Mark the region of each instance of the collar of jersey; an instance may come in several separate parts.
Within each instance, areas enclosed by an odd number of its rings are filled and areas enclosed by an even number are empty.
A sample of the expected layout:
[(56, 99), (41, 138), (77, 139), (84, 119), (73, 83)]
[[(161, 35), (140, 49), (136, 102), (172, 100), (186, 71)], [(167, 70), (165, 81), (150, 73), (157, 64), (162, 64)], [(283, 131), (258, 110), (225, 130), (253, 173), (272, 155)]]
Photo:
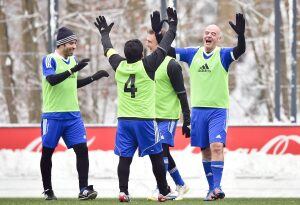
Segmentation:
[(70, 62), (70, 57), (69, 57), (66, 59), (62, 56), (55, 50), (55, 53), (54, 54), (59, 58), (65, 62), (67, 64), (71, 63)]
[(210, 53), (206, 53), (204, 47), (203, 48), (203, 55), (204, 59), (208, 59), (209, 58), (213, 55), (217, 47), (212, 51)]

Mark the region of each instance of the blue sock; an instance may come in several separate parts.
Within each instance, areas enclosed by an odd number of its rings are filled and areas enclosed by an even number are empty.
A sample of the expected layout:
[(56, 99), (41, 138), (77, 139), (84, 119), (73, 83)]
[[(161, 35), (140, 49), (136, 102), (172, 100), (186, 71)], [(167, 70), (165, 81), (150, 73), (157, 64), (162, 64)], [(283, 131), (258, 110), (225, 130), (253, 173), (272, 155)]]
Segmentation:
[(211, 164), (211, 169), (213, 174), (214, 184), (214, 188), (220, 188), (220, 185), (222, 177), (224, 162), (222, 161), (212, 161)]
[(164, 164), (165, 166), (165, 170), (167, 174), (168, 168), (168, 163), (169, 165), (168, 158), (169, 157), (163, 157)]
[(171, 170), (169, 170), (169, 172), (175, 183), (177, 185), (183, 186), (185, 184), (182, 178), (181, 177), (181, 176), (178, 170), (177, 171), (177, 167), (175, 167)]
[(211, 167), (211, 162), (209, 161), (203, 161), (202, 160), (203, 166), (207, 180), (209, 187), (209, 189), (210, 191), (214, 189), (214, 178), (213, 173)]

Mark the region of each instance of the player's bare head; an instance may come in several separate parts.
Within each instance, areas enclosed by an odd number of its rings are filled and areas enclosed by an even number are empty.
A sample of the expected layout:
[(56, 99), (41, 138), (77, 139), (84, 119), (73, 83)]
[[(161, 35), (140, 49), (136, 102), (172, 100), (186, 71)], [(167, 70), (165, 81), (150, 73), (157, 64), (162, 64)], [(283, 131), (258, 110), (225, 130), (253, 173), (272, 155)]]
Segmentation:
[(221, 39), (221, 31), (219, 27), (213, 24), (208, 26), (207, 26), (204, 31), (203, 35), (203, 39), (204, 47), (206, 52), (211, 52), (218, 44)]
[(126, 42), (124, 48), (124, 53), (128, 63), (132, 63), (136, 62), (141, 59), (142, 59), (143, 55), (143, 46), (140, 40), (136, 39), (133, 39)]
[(155, 32), (153, 30), (149, 30), (147, 36), (146, 41), (146, 45), (148, 49), (152, 52), (157, 48), (158, 44), (157, 40), (155, 36)]

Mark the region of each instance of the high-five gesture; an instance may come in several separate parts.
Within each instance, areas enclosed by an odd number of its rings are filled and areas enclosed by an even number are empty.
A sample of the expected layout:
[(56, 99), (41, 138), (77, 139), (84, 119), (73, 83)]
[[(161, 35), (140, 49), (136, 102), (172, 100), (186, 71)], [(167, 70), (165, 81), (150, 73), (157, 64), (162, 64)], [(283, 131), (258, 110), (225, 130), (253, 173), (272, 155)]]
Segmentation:
[(177, 18), (177, 14), (176, 10), (170, 7), (167, 8), (168, 21), (169, 25), (173, 24), (173, 25), (177, 26), (178, 19)]
[(87, 58), (84, 58), (86, 59), (81, 59), (83, 60), (79, 61), (77, 65), (75, 65), (72, 69), (71, 67), (71, 72), (74, 73), (79, 71), (85, 67), (86, 66), (87, 66), (89, 61), (91, 60)]
[(108, 35), (110, 32), (114, 24), (115, 23), (110, 23), (112, 24), (108, 25), (104, 16), (98, 16), (100, 17), (96, 18), (96, 22), (94, 22), (95, 25), (98, 29), (101, 35)]
[(155, 33), (159, 33), (161, 30), (164, 22), (168, 21), (166, 20), (161, 20), (160, 16), (160, 12), (158, 11), (154, 11), (150, 16), (151, 21), (151, 25), (152, 29)]
[(93, 81), (98, 80), (101, 78), (106, 77), (110, 76), (109, 75), (107, 71), (103, 70), (101, 70), (97, 71), (94, 75), (93, 73), (92, 78)]
[(234, 25), (234, 23), (230, 21), (229, 22), (230, 25), (235, 32), (239, 35), (244, 35), (245, 29), (245, 19), (243, 15), (244, 14), (238, 13), (236, 15), (236, 25)]

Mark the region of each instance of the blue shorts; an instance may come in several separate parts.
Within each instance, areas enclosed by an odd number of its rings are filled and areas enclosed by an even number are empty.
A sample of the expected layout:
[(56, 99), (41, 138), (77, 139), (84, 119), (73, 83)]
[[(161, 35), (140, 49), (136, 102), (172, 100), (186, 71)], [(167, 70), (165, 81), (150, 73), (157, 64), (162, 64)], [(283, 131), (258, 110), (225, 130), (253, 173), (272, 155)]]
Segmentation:
[(116, 136), (114, 152), (116, 155), (126, 157), (133, 157), (137, 147), (139, 151), (139, 156), (142, 157), (146, 155), (156, 154), (162, 152), (162, 146), (160, 142), (160, 138), (156, 122), (152, 120), (144, 120), (122, 119), (118, 119), (117, 131)]
[(158, 122), (157, 121), (158, 127), (158, 128), (162, 141), (161, 141), (162, 143), (170, 145), (172, 147), (174, 147), (174, 139), (175, 133), (177, 122), (179, 120), (166, 120)]
[(42, 135), (42, 145), (45, 147), (51, 148), (55, 148), (57, 145), (59, 141), (60, 137), (62, 137), (65, 143), (68, 148), (72, 148), (74, 145), (82, 143), (86, 143), (86, 133), (82, 119), (81, 120), (81, 117), (78, 118), (66, 120), (46, 119), (42, 119), (41, 125)]
[(218, 142), (226, 144), (227, 126), (227, 109), (219, 108), (192, 108), (191, 121), (191, 146), (197, 146), (195, 147), (205, 148), (209, 147), (211, 143)]

